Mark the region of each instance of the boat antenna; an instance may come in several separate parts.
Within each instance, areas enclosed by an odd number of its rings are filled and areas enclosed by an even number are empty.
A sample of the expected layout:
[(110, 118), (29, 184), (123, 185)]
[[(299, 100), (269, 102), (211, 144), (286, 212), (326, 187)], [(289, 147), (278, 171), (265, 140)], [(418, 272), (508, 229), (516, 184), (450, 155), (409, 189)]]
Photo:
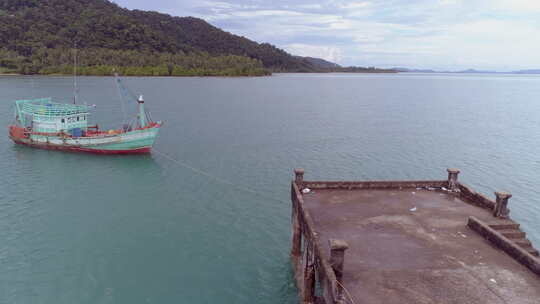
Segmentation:
[(77, 42), (75, 39), (74, 44), (74, 91), (73, 104), (76, 104), (77, 102), (78, 89), (77, 78)]

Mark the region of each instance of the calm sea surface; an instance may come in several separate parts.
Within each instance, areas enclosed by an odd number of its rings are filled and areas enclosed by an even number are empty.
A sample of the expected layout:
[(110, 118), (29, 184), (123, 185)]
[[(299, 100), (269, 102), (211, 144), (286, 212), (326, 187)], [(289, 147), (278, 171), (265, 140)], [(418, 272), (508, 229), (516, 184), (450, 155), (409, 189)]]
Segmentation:
[[(493, 198), (494, 190), (507, 190), (514, 194), (510, 201), (511, 215), (520, 222), (536, 245), (540, 247), (540, 76), (487, 75), (402, 74), (396, 75), (287, 74), (261, 78), (127, 78), (123, 81), (135, 92), (144, 94), (153, 119), (166, 122), (154, 148), (178, 162), (174, 162), (158, 153), (149, 156), (111, 157), (45, 151), (16, 146), (8, 139), (6, 128), (0, 141), (0, 303), (94, 304), (107, 303), (295, 303), (295, 292), (288, 258), (290, 226), (289, 185), (294, 167), (306, 168), (306, 179), (446, 179), (446, 167), (462, 168), (461, 180)], [(13, 120), (13, 100), (50, 96), (67, 102), (72, 94), (72, 79), (68, 77), (5, 77), (0, 77), (0, 126), (5, 129)], [(79, 79), (81, 100), (97, 105), (92, 119), (104, 128), (117, 127), (123, 115), (113, 78), (85, 77)], [(181, 164), (197, 169), (198, 173)]]

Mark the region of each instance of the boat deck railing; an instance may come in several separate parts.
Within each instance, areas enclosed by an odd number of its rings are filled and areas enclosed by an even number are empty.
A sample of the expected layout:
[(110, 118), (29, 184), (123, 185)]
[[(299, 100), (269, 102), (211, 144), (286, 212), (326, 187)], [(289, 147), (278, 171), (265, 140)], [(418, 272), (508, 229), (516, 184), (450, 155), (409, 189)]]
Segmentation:
[(88, 114), (89, 110), (88, 106), (85, 105), (67, 104), (56, 103), (52, 102), (52, 98), (38, 98), (40, 99), (22, 100), (15, 101), (18, 111), (22, 114), (36, 115), (53, 117), (57, 117), (73, 115), (80, 114)]

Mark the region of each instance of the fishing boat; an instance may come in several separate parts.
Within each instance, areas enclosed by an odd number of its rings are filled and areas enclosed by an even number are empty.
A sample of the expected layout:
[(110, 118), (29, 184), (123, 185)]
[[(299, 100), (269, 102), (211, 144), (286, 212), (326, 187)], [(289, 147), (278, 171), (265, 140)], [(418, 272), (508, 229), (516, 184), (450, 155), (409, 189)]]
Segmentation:
[[(163, 122), (153, 122), (146, 111), (143, 97), (141, 94), (137, 100), (138, 112), (137, 116), (132, 123), (123, 123), (119, 129), (101, 130), (97, 124), (89, 126), (90, 111), (92, 107), (85, 104), (75, 104), (76, 98), (73, 104), (66, 104), (54, 102), (51, 98), (46, 98), (27, 100), (19, 100), (15, 102), (15, 124), (9, 126), (9, 136), (15, 143), (37, 148), (78, 152), (86, 152), (100, 154), (133, 154), (150, 153)], [(116, 83), (121, 84), (119, 78)]]

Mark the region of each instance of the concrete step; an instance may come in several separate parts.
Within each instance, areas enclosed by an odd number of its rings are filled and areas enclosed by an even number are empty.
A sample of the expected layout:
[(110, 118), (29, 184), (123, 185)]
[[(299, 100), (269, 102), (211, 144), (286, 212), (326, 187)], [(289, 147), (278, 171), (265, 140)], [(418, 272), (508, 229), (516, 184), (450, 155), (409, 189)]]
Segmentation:
[(529, 240), (524, 238), (525, 239), (515, 239), (514, 242), (515, 243), (521, 247), (524, 248), (532, 247), (532, 244)]
[(499, 221), (487, 222), (488, 225), (489, 226), (495, 230), (504, 230), (515, 229), (519, 229), (520, 225), (520, 224), (510, 220), (501, 220)]
[(520, 239), (513, 241), (522, 248), (531, 254), (538, 257), (539, 255), (539, 251), (533, 247), (531, 242), (529, 240), (525, 239)]
[(539, 255), (540, 257), (540, 255), (539, 251), (532, 247), (531, 247), (527, 249), (525, 249), (525, 250), (534, 256), (538, 257)]
[(524, 234), (526, 233), (516, 229), (506, 229), (504, 230), (498, 230), (498, 232), (502, 234), (504, 236), (510, 239), (518, 239), (525, 238), (526, 234)]

